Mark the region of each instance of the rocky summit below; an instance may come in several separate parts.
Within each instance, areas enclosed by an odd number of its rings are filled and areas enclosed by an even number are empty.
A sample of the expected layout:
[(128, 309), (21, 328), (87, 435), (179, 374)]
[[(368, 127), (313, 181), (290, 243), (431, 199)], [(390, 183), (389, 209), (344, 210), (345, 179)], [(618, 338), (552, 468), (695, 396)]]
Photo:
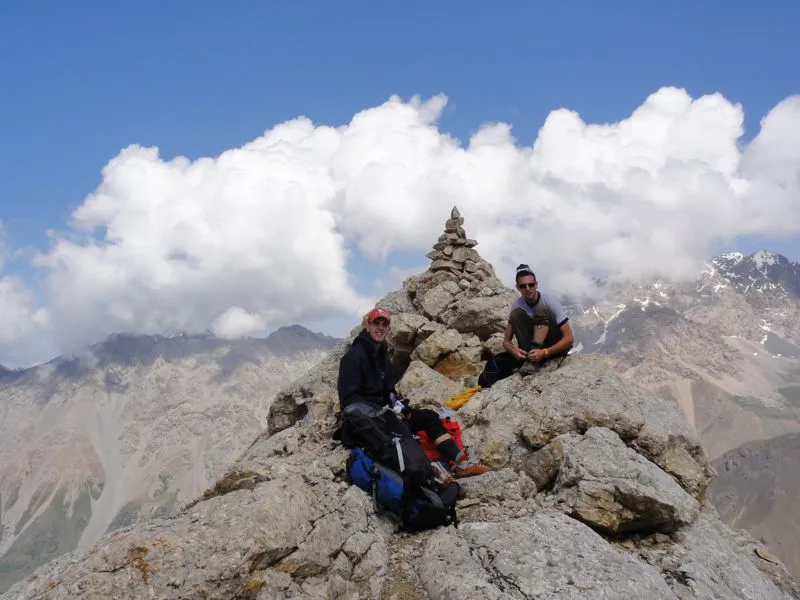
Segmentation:
[[(748, 535), (727, 528), (705, 498), (714, 474), (704, 450), (675, 401), (660, 397), (615, 374), (603, 357), (572, 355), (523, 379), (518, 373), (475, 395), (454, 415), (462, 425), (464, 440), (493, 471), (462, 481), (466, 494), (457, 507), (461, 524), (415, 534), (400, 533), (388, 518), (375, 512), (371, 497), (345, 481), (346, 449), (330, 438), (338, 418), (337, 370), (347, 342), (332, 350), (319, 366), (277, 394), (269, 410), (266, 428), (214, 486), (171, 518), (153, 520), (107, 534), (91, 547), (56, 559), (7, 592), (2, 599), (130, 598), (279, 599), (285, 598), (400, 599), (667, 599), (786, 600), (800, 597), (800, 588), (783, 566)], [(476, 242), (449, 244), (466, 238), (461, 217), (454, 211), (431, 255), (431, 269), (411, 277), (379, 303), (393, 310), (391, 346), (399, 369), (401, 391), (416, 403), (442, 408), (442, 400), (472, 384), (488, 354), (497, 350), (513, 291), (503, 287), (475, 249)]]

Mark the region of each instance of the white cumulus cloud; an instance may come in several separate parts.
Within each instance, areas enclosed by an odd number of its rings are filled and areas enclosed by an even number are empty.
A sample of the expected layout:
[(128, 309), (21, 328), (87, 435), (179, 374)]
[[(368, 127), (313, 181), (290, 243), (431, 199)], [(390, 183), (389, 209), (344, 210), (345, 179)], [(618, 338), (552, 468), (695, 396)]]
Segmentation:
[[(161, 158), (157, 148), (127, 146), (104, 167), (100, 186), (74, 211), (69, 227), (35, 263), (47, 273), (51, 333), (63, 348), (80, 346), (117, 331), (214, 330), (225, 336), (241, 335), (291, 322), (358, 315), (385, 289), (357, 292), (353, 265), (367, 259), (389, 263), (380, 283), (406, 267), (392, 264), (396, 252), (425, 254), (436, 240), (453, 204), (465, 215), (467, 232), (479, 241), (478, 249), (509, 284), (515, 263), (530, 262), (547, 287), (573, 293), (586, 289), (593, 276), (632, 277), (654, 274), (679, 277), (694, 274), (715, 244), (744, 235), (795, 235), (800, 229), (800, 146), (800, 97), (787, 98), (763, 118), (760, 132), (750, 144), (742, 144), (743, 108), (716, 94), (693, 99), (682, 89), (662, 88), (650, 96), (628, 117), (616, 123), (590, 124), (566, 107), (550, 113), (532, 145), (519, 144), (508, 123), (487, 123), (464, 144), (440, 130), (437, 123), (448, 100), (443, 96), (405, 102), (396, 97), (358, 114), (342, 127), (317, 126), (305, 117), (281, 123), (240, 148), (197, 160)], [(26, 332), (11, 331), (9, 339)]]
[(265, 328), (265, 321), (258, 315), (252, 314), (235, 305), (217, 318), (212, 325), (212, 331), (216, 336), (224, 338), (237, 338), (261, 331)]

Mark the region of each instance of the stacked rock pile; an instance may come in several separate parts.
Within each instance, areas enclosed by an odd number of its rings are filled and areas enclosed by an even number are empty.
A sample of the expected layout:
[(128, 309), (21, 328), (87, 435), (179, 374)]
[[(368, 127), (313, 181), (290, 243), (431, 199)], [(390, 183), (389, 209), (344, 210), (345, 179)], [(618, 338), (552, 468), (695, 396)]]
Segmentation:
[(463, 227), (464, 221), (457, 207), (453, 206), (450, 217), (446, 222), (444, 232), (440, 235), (432, 250), (425, 256), (431, 260), (430, 271), (435, 272), (445, 271), (456, 275), (462, 283), (461, 287), (465, 289), (469, 287), (469, 283), (486, 276), (495, 277), (494, 269), (473, 249), (477, 244), (476, 240), (468, 238)]

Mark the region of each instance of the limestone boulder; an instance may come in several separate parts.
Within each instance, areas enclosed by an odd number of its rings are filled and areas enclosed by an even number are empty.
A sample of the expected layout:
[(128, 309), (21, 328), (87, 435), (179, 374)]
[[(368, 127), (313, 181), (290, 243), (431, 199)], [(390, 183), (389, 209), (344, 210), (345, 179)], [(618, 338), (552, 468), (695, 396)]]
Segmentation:
[(437, 531), (429, 540), (417, 565), (423, 587), (430, 598), (454, 600), (462, 598), (511, 599), (532, 599), (536, 598), (629, 600), (633, 598), (675, 600), (675, 595), (657, 568), (637, 560), (612, 546), (588, 527), (554, 510), (542, 510), (531, 516), (492, 522), (465, 523), (458, 530), (450, 529)]
[(288, 428), (299, 422), (311, 423), (315, 421), (330, 423), (338, 412), (338, 394), (336, 388), (340, 360), (349, 347), (349, 343), (342, 343), (328, 354), (316, 367), (311, 369), (292, 384), (277, 394), (270, 406), (267, 417), (267, 428), (265, 435), (271, 435)]
[(698, 499), (702, 497), (714, 472), (698, 439), (675, 402), (658, 396), (623, 379), (612, 372), (600, 357), (569, 356), (558, 369), (552, 365), (533, 376), (523, 378), (516, 374), (481, 392), (459, 412), (474, 428), (473, 436), (493, 444), (506, 443), (509, 460), (520, 469), (525, 457), (564, 433), (584, 433), (593, 426), (611, 429), (628, 445), (677, 479), (681, 486)]
[(438, 372), (452, 380), (460, 382), (469, 387), (476, 385), (478, 377), (483, 369), (482, 350), (481, 346), (461, 346), (453, 352), (441, 358), (435, 364), (434, 368)]
[[(153, 521), (143, 526), (121, 530), (109, 535), (88, 551), (75, 551), (43, 567), (30, 578), (9, 591), (10, 597), (61, 599), (153, 598), (172, 599), (196, 598), (225, 599), (240, 597), (329, 597), (347, 594), (356, 597), (369, 594), (370, 587), (379, 586), (386, 569), (375, 569), (357, 578), (358, 565), (374, 548), (376, 553), (387, 546), (386, 534), (376, 523), (369, 497), (358, 490), (335, 483), (329, 471), (327, 480), (310, 480), (296, 472), (293, 476), (260, 483), (251, 490), (240, 490), (206, 500), (173, 519)], [(350, 541), (357, 537), (361, 540), (357, 546)]]
[(402, 351), (409, 354), (416, 346), (416, 339), (419, 331), (428, 321), (426, 318), (414, 312), (401, 312), (392, 314), (391, 330), (387, 338), (387, 343), (397, 351)]
[(489, 293), (493, 295), (468, 297), (456, 300), (452, 305), (440, 313), (440, 319), (447, 327), (462, 332), (475, 334), (482, 340), (486, 340), (494, 334), (499, 332), (503, 332), (507, 323), (511, 303), (517, 296), (512, 293), (500, 293), (494, 294), (490, 288)]
[(438, 287), (444, 292), (451, 293), (442, 285), (449, 285), (448, 282), (455, 284), (457, 290), (458, 275), (449, 271), (435, 271), (429, 270), (424, 272), (410, 277), (404, 282), (403, 286), (411, 299), (416, 311), (423, 315), (422, 299), (431, 291)]
[(441, 408), (443, 402), (463, 389), (461, 385), (435, 371), (420, 361), (412, 361), (402, 378), (397, 385), (398, 392), (404, 397), (409, 399), (413, 406), (423, 406), (435, 408)]
[[(447, 290), (444, 285), (439, 285), (423, 293), (419, 298), (419, 304), (423, 315), (430, 319), (437, 319), (441, 314), (453, 300), (453, 293)], [(457, 285), (456, 283), (456, 289), (459, 289)]]
[(501, 503), (523, 501), (535, 496), (537, 489), (535, 483), (529, 478), (510, 469), (495, 470), (477, 477), (466, 478), (459, 481), (465, 493), (465, 497), (474, 503)]
[(537, 451), (533, 452), (523, 461), (522, 469), (532, 480), (540, 491), (549, 487), (560, 471), (564, 458), (564, 446), (560, 437), (556, 439)]
[(559, 436), (563, 449), (563, 461), (553, 490), (562, 510), (598, 530), (614, 534), (622, 532), (645, 531), (671, 532), (683, 525), (691, 523), (699, 512), (699, 503), (679, 485), (675, 479), (623, 443), (617, 434), (607, 428), (592, 427), (583, 436), (572, 434)]
[(752, 559), (737, 543), (736, 536), (719, 518), (713, 508), (705, 507), (693, 523), (680, 529), (671, 536), (669, 547), (665, 549), (643, 547), (639, 549), (641, 557), (657, 567), (671, 586), (680, 600), (714, 600), (718, 599), (745, 600), (792, 600), (797, 598), (797, 584), (787, 576), (785, 569), (781, 569), (783, 575), (774, 581), (759, 570)]
[[(390, 292), (383, 297), (378, 305), (388, 309), (392, 313), (393, 317), (400, 313), (412, 314), (417, 311), (413, 303), (412, 298), (405, 286), (403, 288)], [(394, 317), (393, 324), (394, 326)]]
[(481, 343), (485, 354), (489, 356), (493, 356), (505, 351), (503, 345), (504, 333), (497, 332), (488, 337), (488, 338)]
[(459, 332), (452, 329), (441, 329), (433, 334), (418, 345), (411, 354), (411, 359), (420, 361), (432, 367), (443, 357), (455, 351), (463, 344), (463, 340), (462, 336)]
[(445, 326), (440, 323), (433, 321), (428, 321), (418, 330), (418, 334), (416, 342), (417, 346), (430, 337), (445, 330)]

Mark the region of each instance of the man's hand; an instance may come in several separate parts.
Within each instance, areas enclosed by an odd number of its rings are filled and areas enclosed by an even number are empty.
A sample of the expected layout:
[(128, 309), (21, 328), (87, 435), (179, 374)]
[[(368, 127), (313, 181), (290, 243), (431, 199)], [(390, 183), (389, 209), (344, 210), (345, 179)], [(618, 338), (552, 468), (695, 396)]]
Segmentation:
[(544, 349), (538, 349), (538, 348), (531, 351), (527, 354), (527, 358), (533, 362), (539, 362), (543, 360), (548, 356)]
[(523, 350), (522, 349), (518, 347), (514, 349), (514, 354), (516, 358), (520, 360), (524, 360), (528, 357), (528, 353), (527, 353)]

